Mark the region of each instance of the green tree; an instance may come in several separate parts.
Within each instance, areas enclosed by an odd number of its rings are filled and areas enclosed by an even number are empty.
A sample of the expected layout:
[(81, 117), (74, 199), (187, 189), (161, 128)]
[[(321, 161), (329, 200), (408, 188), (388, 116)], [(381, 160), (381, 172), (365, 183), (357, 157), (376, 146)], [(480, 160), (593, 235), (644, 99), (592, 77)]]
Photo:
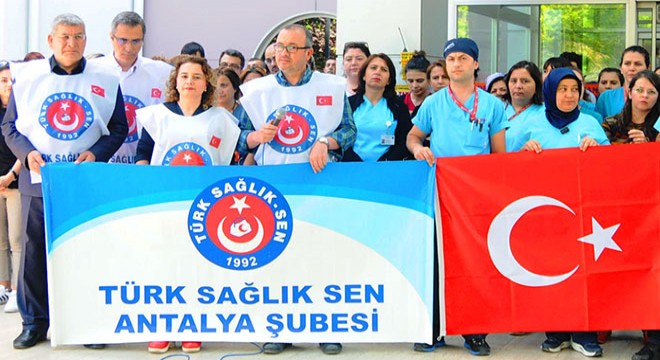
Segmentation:
[(619, 57), (625, 46), (625, 9), (623, 4), (619, 5), (541, 5), (541, 59), (557, 56), (565, 51), (571, 51), (583, 55), (583, 70), (585, 77), (594, 80), (603, 67), (618, 67)]

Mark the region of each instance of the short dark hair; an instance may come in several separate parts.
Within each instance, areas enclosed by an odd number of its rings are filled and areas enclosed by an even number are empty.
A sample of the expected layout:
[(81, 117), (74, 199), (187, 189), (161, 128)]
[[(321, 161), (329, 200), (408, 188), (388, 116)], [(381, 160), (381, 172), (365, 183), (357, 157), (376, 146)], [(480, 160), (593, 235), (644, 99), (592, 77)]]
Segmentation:
[(547, 59), (543, 65), (542, 69), (544, 70), (549, 66), (553, 69), (567, 67), (573, 66), (571, 64), (566, 58), (562, 57), (552, 57)]
[(245, 64), (245, 58), (243, 54), (239, 51), (234, 49), (225, 49), (220, 55), (218, 60), (220, 66), (220, 61), (224, 55), (232, 56), (233, 57), (237, 57), (240, 59), (241, 69), (243, 69)]
[(354, 42), (346, 42), (344, 46), (343, 53), (341, 54), (345, 54), (348, 50), (353, 49), (357, 49), (361, 50), (368, 58), (371, 55), (368, 44), (367, 42), (356, 41)]
[(601, 70), (599, 73), (597, 81), (599, 83), (604, 72), (605, 73), (612, 72), (616, 73), (620, 82), (621, 86), (624, 86), (624, 77), (620, 69), (611, 67), (609, 67)]
[(198, 55), (202, 57), (205, 57), (205, 53), (204, 49), (202, 45), (196, 42), (190, 42), (185, 44), (182, 48), (180, 53), (182, 54), (193, 55)]
[(539, 105), (543, 103), (542, 86), (543, 81), (542, 78), (542, 74), (540, 70), (535, 63), (529, 61), (523, 60), (513, 65), (506, 74), (504, 79), (506, 84), (507, 89), (507, 93), (505, 94), (505, 98), (508, 103), (511, 103), (511, 91), (508, 84), (513, 71), (520, 69), (525, 69), (531, 76), (535, 83), (535, 92), (532, 98), (532, 103)]
[(622, 53), (619, 66), (623, 65), (622, 64), (624, 55), (629, 52), (635, 52), (639, 53), (643, 55), (645, 60), (645, 64), (647, 68), (650, 66), (650, 55), (648, 51), (643, 47), (638, 45), (634, 45), (625, 49)]
[(573, 52), (564, 52), (560, 54), (561, 59), (562, 58), (566, 58), (569, 62), (576, 62), (576, 66), (581, 72), (582, 70), (583, 55)]
[(112, 21), (111, 30), (114, 35), (117, 28), (120, 24), (126, 25), (130, 27), (141, 26), (143, 37), (146, 33), (146, 27), (145, 23), (143, 19), (140, 15), (135, 12), (129, 11), (125, 11), (118, 14)]

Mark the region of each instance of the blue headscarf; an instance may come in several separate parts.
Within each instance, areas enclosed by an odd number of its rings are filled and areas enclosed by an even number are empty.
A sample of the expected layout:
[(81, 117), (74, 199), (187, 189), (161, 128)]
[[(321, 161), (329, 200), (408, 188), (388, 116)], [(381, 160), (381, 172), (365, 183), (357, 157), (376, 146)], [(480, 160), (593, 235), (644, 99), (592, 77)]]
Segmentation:
[(558, 129), (561, 129), (577, 119), (580, 113), (580, 112), (577, 106), (570, 112), (563, 112), (557, 108), (556, 99), (557, 88), (561, 80), (567, 78), (571, 78), (576, 80), (578, 84), (578, 90), (581, 94), (582, 85), (579, 79), (570, 68), (557, 68), (550, 71), (543, 84), (543, 95), (546, 111), (546, 117), (552, 126)]

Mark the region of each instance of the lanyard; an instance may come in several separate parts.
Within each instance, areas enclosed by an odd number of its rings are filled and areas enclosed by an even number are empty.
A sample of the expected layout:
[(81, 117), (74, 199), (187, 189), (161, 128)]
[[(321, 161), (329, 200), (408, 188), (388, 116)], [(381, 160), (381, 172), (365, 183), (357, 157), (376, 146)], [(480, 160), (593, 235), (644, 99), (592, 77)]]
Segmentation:
[(530, 107), (532, 103), (529, 103), (526, 105), (510, 117), (509, 116), (508, 121), (510, 121), (514, 119), (516, 117), (521, 113), (525, 111), (526, 109)]
[(475, 83), (474, 90), (474, 106), (472, 110), (473, 111), (468, 110), (463, 104), (458, 101), (452, 91), (451, 86), (452, 85), (448, 86), (448, 91), (453, 102), (462, 110), (467, 113), (469, 113), (470, 119), (471, 123), (472, 122), (476, 121), (476, 115), (478, 107), (478, 93), (477, 88)]

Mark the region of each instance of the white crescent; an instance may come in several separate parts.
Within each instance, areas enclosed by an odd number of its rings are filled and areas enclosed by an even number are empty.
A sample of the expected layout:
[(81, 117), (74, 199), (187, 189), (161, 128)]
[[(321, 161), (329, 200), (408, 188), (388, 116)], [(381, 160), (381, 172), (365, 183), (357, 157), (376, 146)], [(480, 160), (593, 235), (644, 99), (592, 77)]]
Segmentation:
[(227, 238), (222, 230), (224, 222), (227, 218), (225, 216), (221, 221), (218, 226), (217, 233), (219, 241), (224, 247), (230, 251), (235, 253), (240, 254), (248, 253), (256, 249), (261, 243), (263, 239), (264, 233), (263, 225), (259, 219), (254, 217), (258, 224), (258, 228), (257, 233), (252, 239), (246, 242), (240, 243), (235, 242)]
[(136, 129), (137, 125), (135, 119), (135, 115), (131, 116), (128, 116), (128, 113), (127, 116), (126, 116), (129, 128), (128, 130), (128, 134), (132, 134), (136, 132)]
[(62, 131), (69, 132), (75, 130), (80, 122), (80, 120), (77, 114), (73, 114), (75, 115), (75, 121), (73, 121), (70, 125), (66, 125), (59, 119), (58, 118), (56, 113), (53, 117), (53, 119), (57, 129)]
[(563, 203), (553, 198), (542, 196), (528, 196), (520, 199), (510, 204), (499, 213), (492, 222), (488, 234), (488, 247), (491, 259), (498, 271), (503, 275), (512, 281), (521, 285), (532, 287), (550, 286), (562, 282), (574, 274), (579, 267), (579, 265), (569, 272), (560, 275), (552, 276), (545, 276), (534, 273), (522, 266), (516, 259), (512, 252), (510, 242), (511, 231), (519, 219), (529, 211), (541, 206), (556, 206), (564, 209), (575, 215), (573, 211)]
[(287, 138), (281, 133), (283, 128), (285, 128), (285, 126), (281, 126), (278, 130), (278, 140), (285, 145), (289, 145), (290, 146), (298, 143), (302, 140), (303, 136), (303, 132), (302, 127), (298, 126), (298, 136), (292, 139)]

